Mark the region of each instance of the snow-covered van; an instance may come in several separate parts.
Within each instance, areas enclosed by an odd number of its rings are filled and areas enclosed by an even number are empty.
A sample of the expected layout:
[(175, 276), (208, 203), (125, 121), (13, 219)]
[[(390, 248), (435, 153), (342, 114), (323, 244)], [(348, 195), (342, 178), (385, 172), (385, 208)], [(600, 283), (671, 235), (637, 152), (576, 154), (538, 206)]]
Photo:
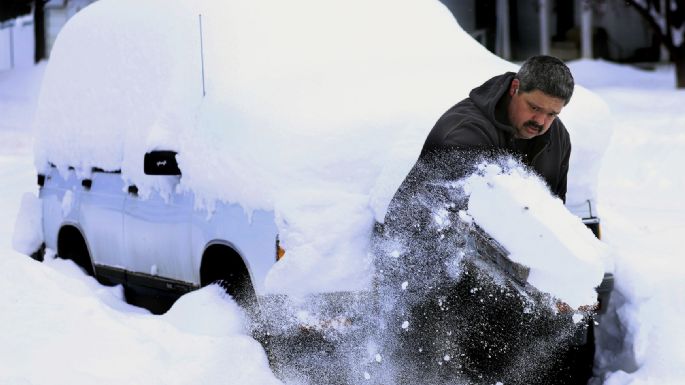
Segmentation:
[[(369, 291), (374, 269), (369, 246), (375, 224), (383, 220), (391, 198), (415, 162), (428, 131), (442, 112), (492, 75), (516, 69), (516, 65), (497, 58), (464, 33), (441, 2), (379, 0), (344, 2), (231, 0), (219, 2), (100, 0), (81, 11), (66, 24), (56, 41), (46, 71), (35, 120), (35, 158), (39, 187), (39, 242), (60, 257), (71, 259), (104, 284), (122, 283), (130, 295), (151, 294), (173, 300), (183, 293), (219, 280), (243, 306), (263, 302), (267, 293), (301, 296), (316, 293)], [(573, 142), (566, 207), (590, 224), (598, 225), (594, 202), (598, 161), (611, 133), (596, 128), (610, 126), (608, 108), (599, 98), (579, 86), (562, 116)], [(540, 200), (564, 208), (543, 191)], [(560, 233), (543, 229), (553, 240)]]
[[(73, 260), (89, 274), (106, 284), (124, 284), (130, 297), (140, 293), (157, 295), (164, 305), (187, 292), (222, 279), (227, 290), (242, 306), (255, 302), (255, 288), (280, 256), (278, 238), (273, 211), (255, 211), (249, 217), (239, 205), (216, 204), (211, 215), (194, 209), (196, 202), (192, 192), (174, 193), (164, 196), (154, 190), (144, 197), (140, 196), (137, 186), (124, 182), (120, 171), (106, 171), (95, 168), (87, 171), (89, 175), (80, 175), (73, 167), (61, 172), (56, 166), (51, 166), (38, 176), (42, 206), (42, 223), (45, 246), (56, 251), (58, 256)], [(147, 174), (172, 186), (177, 186), (181, 176), (173, 152), (154, 151), (145, 155), (145, 161), (139, 164)]]

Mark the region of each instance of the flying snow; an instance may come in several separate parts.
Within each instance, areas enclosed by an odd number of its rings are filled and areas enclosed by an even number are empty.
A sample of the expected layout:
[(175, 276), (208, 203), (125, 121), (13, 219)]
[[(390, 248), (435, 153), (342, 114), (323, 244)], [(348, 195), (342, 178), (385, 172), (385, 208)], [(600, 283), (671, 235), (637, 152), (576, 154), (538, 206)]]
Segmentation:
[(530, 268), (528, 282), (540, 290), (547, 292), (564, 301), (574, 308), (595, 303), (596, 298), (595, 288), (600, 284), (605, 272), (613, 271), (608, 247), (597, 239), (579, 218), (569, 213), (560, 199), (550, 196), (548, 188), (540, 178), (519, 166), (511, 167), (507, 170), (497, 164), (482, 164), (479, 171), (467, 179), (465, 189), (469, 195), (468, 212), (475, 222), (510, 252), (510, 258)]

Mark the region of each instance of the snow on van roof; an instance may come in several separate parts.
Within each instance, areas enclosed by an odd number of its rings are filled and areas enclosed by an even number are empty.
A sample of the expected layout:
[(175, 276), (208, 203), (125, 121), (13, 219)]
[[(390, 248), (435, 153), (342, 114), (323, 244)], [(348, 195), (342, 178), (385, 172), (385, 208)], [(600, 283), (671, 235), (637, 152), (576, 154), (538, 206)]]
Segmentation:
[[(266, 286), (275, 291), (314, 291), (358, 288), (368, 283), (367, 240), (375, 220), (382, 220), (391, 197), (415, 161), (426, 136), (439, 116), (476, 86), (495, 74), (516, 70), (516, 66), (491, 54), (461, 29), (440, 1), (352, 0), (343, 2), (328, 0), (247, 0), (186, 2), (179, 0), (101, 0), (85, 8), (69, 21), (57, 38), (46, 73), (36, 116), (36, 165), (40, 172), (50, 164), (88, 174), (94, 168), (121, 170), (123, 179), (138, 186), (142, 197), (153, 188), (164, 189), (155, 178), (143, 174), (143, 155), (153, 149), (176, 150), (183, 175), (178, 189), (194, 191), (200, 209), (211, 210), (216, 201), (239, 203), (247, 212), (258, 209), (275, 210), (287, 257), (272, 270)], [(608, 108), (596, 97), (579, 87), (562, 115), (574, 143), (569, 179), (582, 182), (569, 187), (568, 202), (580, 202), (593, 197), (597, 171), (592, 154), (601, 153), (609, 140)]]

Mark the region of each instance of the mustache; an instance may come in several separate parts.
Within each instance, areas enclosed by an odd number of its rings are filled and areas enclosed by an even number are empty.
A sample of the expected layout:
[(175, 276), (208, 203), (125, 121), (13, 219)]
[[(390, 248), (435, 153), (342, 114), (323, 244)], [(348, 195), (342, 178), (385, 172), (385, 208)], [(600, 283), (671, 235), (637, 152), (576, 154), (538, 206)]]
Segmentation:
[(524, 123), (524, 127), (531, 127), (535, 129), (539, 132), (541, 132), (544, 128), (544, 126), (537, 123), (537, 122), (530, 120)]

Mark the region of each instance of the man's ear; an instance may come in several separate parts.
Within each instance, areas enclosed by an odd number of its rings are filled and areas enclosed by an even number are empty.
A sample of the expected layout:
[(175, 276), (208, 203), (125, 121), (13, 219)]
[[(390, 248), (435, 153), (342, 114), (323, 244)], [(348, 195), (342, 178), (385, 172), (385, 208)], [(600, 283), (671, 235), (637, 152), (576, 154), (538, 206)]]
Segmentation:
[(514, 94), (516, 94), (519, 88), (520, 83), (518, 79), (513, 79), (511, 83), (509, 92), (510, 96), (514, 96)]

